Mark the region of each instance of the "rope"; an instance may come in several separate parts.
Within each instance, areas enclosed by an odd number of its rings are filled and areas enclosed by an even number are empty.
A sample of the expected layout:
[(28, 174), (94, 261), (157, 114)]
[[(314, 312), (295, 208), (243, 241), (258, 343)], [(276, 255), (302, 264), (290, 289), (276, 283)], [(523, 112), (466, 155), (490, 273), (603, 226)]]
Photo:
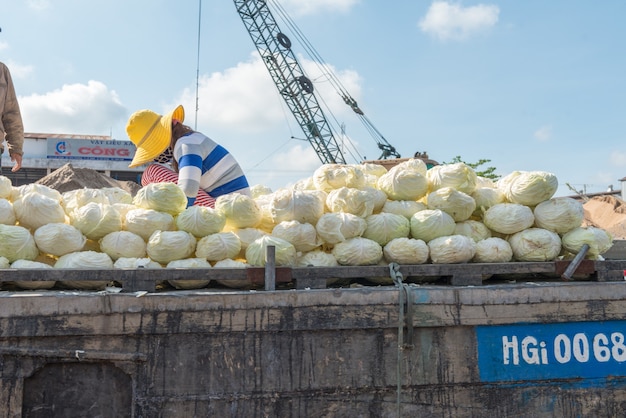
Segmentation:
[[(403, 282), (403, 277), (396, 262), (389, 265), (390, 275), (395, 285), (399, 289), (398, 300), (399, 313), (398, 318), (398, 330), (397, 369), (397, 416), (401, 417), (401, 406), (402, 382), (403, 370), (402, 366), (403, 358), (403, 351), (412, 348), (413, 328), (412, 324), (413, 312), (413, 302), (412, 293), (408, 285)], [(405, 340), (404, 328), (407, 328), (407, 344)]]

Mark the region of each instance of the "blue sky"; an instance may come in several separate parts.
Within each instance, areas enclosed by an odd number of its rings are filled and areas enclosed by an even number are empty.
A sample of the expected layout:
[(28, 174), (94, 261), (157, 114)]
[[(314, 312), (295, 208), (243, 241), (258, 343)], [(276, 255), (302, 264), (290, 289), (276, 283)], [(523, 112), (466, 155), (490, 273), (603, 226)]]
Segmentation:
[[(596, 2), (579, 0), (407, 1), (323, 0), (282, 0), (281, 5), (384, 137), (406, 158), (421, 150), (440, 162), (449, 162), (457, 155), (469, 163), (488, 158), (501, 176), (514, 171), (544, 170), (556, 174), (560, 185), (557, 195), (572, 195), (568, 186), (591, 193), (621, 187), (618, 180), (626, 176), (626, 30), (621, 20), (626, 16), (626, 2), (619, 0)], [(263, 184), (275, 189), (310, 176), (321, 163), (310, 145), (304, 141), (298, 125), (280, 98), (231, 0), (203, 1), (200, 12), (199, 1), (122, 0), (4, 0), (0, 20), (0, 59), (11, 68), (27, 132), (110, 135), (126, 141), (125, 123), (132, 112), (145, 108), (167, 113), (181, 102), (187, 110), (186, 122), (227, 147), (242, 165), (252, 184)], [(292, 49), (314, 85), (329, 120), (345, 127), (345, 134), (363, 157), (374, 159), (380, 155), (376, 143), (341, 99), (273, 7), (274, 1), (267, 0), (281, 28), (293, 41)], [(198, 112), (194, 111), (198, 81)], [(200, 46), (198, 55), (198, 24), (200, 20)]]

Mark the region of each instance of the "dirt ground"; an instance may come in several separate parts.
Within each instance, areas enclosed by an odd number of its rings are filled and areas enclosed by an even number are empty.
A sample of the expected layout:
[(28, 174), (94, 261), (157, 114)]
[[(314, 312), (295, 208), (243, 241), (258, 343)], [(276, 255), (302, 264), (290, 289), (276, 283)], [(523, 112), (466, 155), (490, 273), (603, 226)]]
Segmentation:
[(613, 195), (603, 195), (594, 197), (584, 203), (584, 218), (583, 225), (595, 226), (603, 229), (610, 233), (614, 239), (626, 239), (626, 202)]
[(118, 181), (94, 170), (86, 168), (78, 168), (74, 167), (70, 164), (66, 164), (61, 167), (49, 175), (38, 180), (36, 183), (50, 187), (62, 193), (76, 189), (89, 188), (99, 188), (118, 187), (124, 189), (134, 196), (141, 187), (139, 184), (131, 181)]

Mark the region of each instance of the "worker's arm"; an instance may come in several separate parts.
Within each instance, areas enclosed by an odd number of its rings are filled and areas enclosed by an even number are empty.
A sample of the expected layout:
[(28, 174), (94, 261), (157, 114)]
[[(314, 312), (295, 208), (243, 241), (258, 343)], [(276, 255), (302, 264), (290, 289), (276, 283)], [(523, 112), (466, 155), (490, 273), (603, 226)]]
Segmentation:
[(200, 153), (200, 147), (195, 144), (181, 144), (181, 155), (178, 160), (178, 167), (179, 173), (178, 183), (187, 197), (188, 203), (188, 207), (193, 205), (197, 196), (200, 186), (200, 182), (202, 174), (202, 157)]

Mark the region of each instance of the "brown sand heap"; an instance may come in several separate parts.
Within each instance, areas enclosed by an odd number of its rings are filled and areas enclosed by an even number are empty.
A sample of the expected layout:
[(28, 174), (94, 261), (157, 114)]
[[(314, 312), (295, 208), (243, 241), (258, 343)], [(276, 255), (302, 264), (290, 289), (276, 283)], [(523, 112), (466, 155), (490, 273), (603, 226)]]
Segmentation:
[(84, 168), (76, 168), (68, 163), (59, 168), (49, 175), (38, 180), (36, 183), (44, 185), (54, 189), (62, 193), (76, 189), (89, 188), (103, 188), (118, 187), (127, 191), (134, 196), (141, 186), (133, 181), (118, 181), (95, 170)]
[(584, 214), (583, 226), (594, 226), (603, 229), (611, 234), (614, 239), (626, 239), (626, 202), (612, 195), (595, 196), (583, 204)]

